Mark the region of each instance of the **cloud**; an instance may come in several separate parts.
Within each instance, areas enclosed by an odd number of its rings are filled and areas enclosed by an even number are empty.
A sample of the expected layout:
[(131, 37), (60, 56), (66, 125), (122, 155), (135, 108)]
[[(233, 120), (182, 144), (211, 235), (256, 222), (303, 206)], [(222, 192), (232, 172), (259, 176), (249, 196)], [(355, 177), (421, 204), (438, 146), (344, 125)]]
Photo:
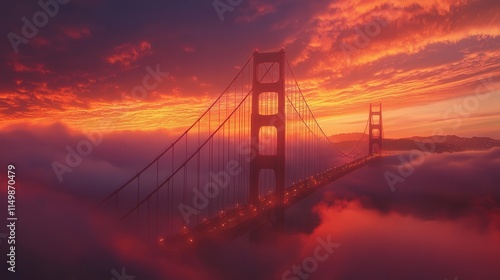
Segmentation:
[[(121, 230), (112, 217), (104, 212), (99, 210), (94, 203), (90, 203), (71, 195), (61, 194), (49, 189), (42, 189), (34, 185), (23, 184), (23, 195), (19, 190), (17, 215), (19, 219), (16, 228), (17, 233), (16, 240), (16, 275), (24, 279), (48, 278), (67, 279), (113, 279), (112, 269), (121, 272), (122, 267), (126, 268), (127, 275), (148, 279), (162, 279), (167, 276), (171, 279), (213, 279), (205, 274), (196, 259), (190, 260), (191, 256), (187, 256), (181, 261), (177, 259), (160, 258), (144, 247), (143, 241)], [(3, 241), (0, 245), (3, 251), (7, 251)], [(0, 259), (5, 262), (7, 257), (3, 255)]]
[[(319, 237), (331, 236), (341, 247), (311, 275), (313, 279), (368, 279), (375, 275), (389, 279), (446, 279), (458, 275), (460, 279), (496, 279), (499, 272), (497, 268), (500, 220), (498, 182), (499, 150), (431, 155), (392, 194), (382, 174), (388, 170), (398, 170), (398, 156), (389, 156), (378, 164), (358, 170), (288, 211), (286, 236), (275, 235), (270, 228), (264, 228), (260, 243), (250, 244), (245, 237), (176, 259), (160, 259), (143, 247), (144, 243), (112, 223), (111, 212), (96, 210), (94, 204), (141, 167), (178, 135), (177, 129), (191, 124), (224, 89), (254, 50), (275, 51), (284, 47), (307, 100), (319, 120), (354, 115), (367, 108), (358, 105), (380, 100), (386, 109), (418, 106), (472, 94), (484, 76), (499, 83), (499, 9), (495, 0), (467, 1), (401, 1), (397, 3), (365, 1), (246, 1), (232, 12), (231, 20), (221, 23), (210, 2), (187, 0), (172, 4), (167, 1), (150, 1), (147, 6), (139, 2), (75, 0), (61, 7), (60, 12), (16, 53), (8, 43), (0, 44), (0, 60), (5, 66), (0, 79), (0, 150), (2, 166), (12, 162), (19, 168), (19, 214), (22, 219), (19, 230), (19, 268), (24, 278), (85, 279), (111, 278), (111, 269), (125, 268), (139, 279), (281, 279), (283, 273), (312, 254)], [(52, 168), (53, 161), (65, 162), (68, 146), (74, 148), (87, 138), (81, 131), (99, 129), (104, 121), (111, 121), (102, 141), (60, 184)], [(22, 17), (30, 17), (41, 8), (35, 3), (10, 1), (4, 5), (2, 34), (22, 32)], [(143, 82), (146, 67), (159, 65), (171, 75), (140, 102), (131, 99), (131, 90)], [(496, 128), (498, 117), (493, 111), (478, 111), (476, 127)], [(407, 127), (418, 127), (437, 118), (429, 113)], [(1, 188), (0, 199), (5, 201), (6, 189)], [(487, 102), (493, 106), (497, 100), (492, 98)], [(341, 43), (353, 47), (342, 50)]]
[[(498, 218), (500, 214), (500, 193), (496, 187), (497, 177), (494, 172), (500, 165), (498, 158), (500, 154), (500, 149), (495, 148), (488, 151), (434, 154), (426, 156), (421, 166), (415, 163), (415, 171), (403, 182), (395, 185), (396, 191), (392, 193), (384, 176), (385, 171), (397, 174), (400, 163), (399, 155), (390, 156), (383, 159), (379, 164), (356, 171), (350, 177), (339, 180), (334, 190), (325, 190), (316, 196), (323, 196), (323, 201), (334, 205), (343, 201), (347, 203), (358, 202), (364, 209), (376, 211), (382, 215), (394, 213), (405, 216), (409, 215), (417, 219), (442, 221), (467, 220), (470, 227), (480, 232), (492, 230), (496, 231), (500, 230)], [(318, 202), (313, 200), (306, 203), (303, 207), (310, 208)], [(402, 158), (408, 160), (409, 152), (401, 154)]]
[(264, 1), (253, 0), (248, 2), (248, 6), (242, 11), (242, 15), (237, 17), (235, 20), (236, 23), (248, 23), (253, 22), (264, 16), (272, 14), (276, 12), (279, 7), (285, 1), (274, 1), (272, 4)]
[[(410, 1), (396, 3), (338, 1), (326, 8), (316, 10), (316, 14), (303, 27), (299, 37), (294, 33), (290, 33), (284, 41), (286, 50), (294, 50), (288, 54), (303, 90), (320, 118), (333, 115), (324, 105), (334, 106), (344, 113), (360, 110), (353, 107), (357, 104), (382, 101), (386, 108), (412, 106), (465, 95), (476, 89), (471, 84), (487, 73), (498, 79), (499, 73), (495, 67), (498, 63), (496, 51), (499, 35), (498, 24), (493, 24), (495, 12), (491, 11), (492, 3), (488, 1), (441, 2), (437, 5), (433, 2), (424, 2), (414, 3)], [(467, 65), (481, 65), (481, 67), (471, 67)]]
[(70, 38), (74, 40), (76, 40), (87, 36), (91, 36), (91, 32), (89, 27), (66, 27), (62, 28), (64, 33)]
[[(275, 51), (284, 47), (304, 93), (319, 120), (329, 119), (342, 115), (360, 113), (360, 105), (381, 100), (387, 109), (414, 106), (465, 95), (474, 91), (478, 80), (489, 74), (495, 81), (500, 77), (498, 55), (499, 35), (497, 6), (493, 0), (469, 1), (414, 2), (320, 1), (303, 3), (284, 1), (269, 3), (261, 1), (245, 1), (233, 11), (233, 24), (220, 22), (211, 4), (189, 0), (172, 6), (158, 0), (148, 4), (92, 1), (88, 2), (74, 1), (62, 7), (59, 13), (16, 55), (5, 45), (0, 46), (1, 60), (10, 67), (0, 80), (0, 91), (3, 117), (10, 123), (17, 121), (47, 123), (61, 120), (74, 129), (88, 128), (85, 123), (74, 120), (86, 118), (92, 124), (109, 110), (114, 110), (112, 114), (124, 118), (129, 113), (141, 115), (141, 120), (147, 118), (142, 111), (170, 105), (171, 109), (164, 117), (177, 127), (184, 125), (184, 118), (175, 119), (175, 110), (184, 111), (194, 99), (207, 104), (224, 89), (235, 74), (234, 65), (245, 61), (254, 50)], [(148, 95), (147, 106), (134, 107), (110, 106), (111, 102), (124, 101), (134, 87), (141, 84), (147, 66), (159, 64), (171, 74), (171, 80), (162, 84)], [(37, 6), (21, 3), (10, 3), (7, 25), (0, 27), (7, 33), (11, 31), (19, 32), (22, 27), (21, 16), (31, 16)], [(126, 127), (157, 129), (157, 118), (150, 118), (148, 122), (128, 118)], [(202, 83), (192, 83), (192, 76), (197, 76)], [(340, 44), (347, 44), (355, 49), (342, 49)], [(196, 114), (200, 111), (196, 108), (186, 113)], [(43, 118), (37, 113), (43, 110)]]
[[(384, 171), (397, 169), (399, 162), (396, 154), (348, 175), (286, 211), (286, 234), (275, 233), (269, 225), (259, 229), (260, 242), (250, 243), (246, 235), (229, 243), (213, 244), (192, 254), (173, 258), (163, 258), (144, 248), (144, 239), (137, 239), (132, 232), (115, 225), (113, 212), (96, 207), (97, 202), (118, 184), (132, 174), (169, 142), (170, 135), (167, 131), (145, 132), (125, 132), (104, 134), (102, 142), (72, 173), (65, 174), (65, 181), (60, 185), (50, 167), (53, 160), (64, 160), (67, 145), (74, 146), (85, 137), (81, 132), (71, 130), (59, 123), (49, 126), (36, 126), (12, 127), (2, 130), (0, 148), (3, 160), (17, 165), (19, 190), (19, 217), (23, 221), (18, 229), (20, 274), (28, 278), (54, 277), (72, 279), (111, 278), (110, 270), (125, 267), (128, 274), (149, 279), (278, 279), (295, 265), (301, 265), (304, 259), (312, 256), (320, 238), (341, 244), (327, 260), (318, 264), (318, 269), (312, 275), (313, 279), (364, 279), (374, 275), (390, 279), (443, 279), (454, 275), (469, 279), (495, 279), (499, 269), (494, 264), (500, 242), (500, 194), (497, 188), (500, 148), (477, 152), (447, 153), (429, 155), (410, 177), (392, 194), (383, 176)], [(7, 191), (2, 188), (0, 195), (4, 199)]]
[(118, 46), (114, 48), (114, 53), (106, 57), (106, 61), (111, 64), (116, 64), (116, 63), (120, 64), (124, 66), (130, 66), (134, 62), (142, 57), (146, 55), (151, 54), (150, 49), (151, 51), (151, 45), (148, 41), (144, 41), (137, 44), (131, 44), (129, 43)]

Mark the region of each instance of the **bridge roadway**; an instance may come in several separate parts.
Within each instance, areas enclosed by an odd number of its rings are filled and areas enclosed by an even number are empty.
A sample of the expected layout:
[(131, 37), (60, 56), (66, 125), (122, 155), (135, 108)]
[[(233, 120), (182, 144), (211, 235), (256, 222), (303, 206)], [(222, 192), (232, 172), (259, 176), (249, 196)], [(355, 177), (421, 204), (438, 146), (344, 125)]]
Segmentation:
[[(208, 221), (206, 221), (192, 228), (184, 228), (183, 232), (166, 240), (166, 238), (160, 238), (159, 243), (161, 248), (170, 251), (175, 251), (180, 250), (186, 247), (191, 247), (209, 241), (222, 240), (235, 238), (256, 227), (269, 222), (276, 209), (276, 203), (274, 193), (270, 193), (260, 197), (260, 202), (256, 205), (238, 205), (231, 209), (223, 211), (216, 217)], [(365, 156), (347, 163), (329, 169), (324, 172), (305, 179), (294, 184), (285, 190), (285, 200), (283, 205), (285, 209), (292, 206), (318, 190), (357, 169), (380, 157), (380, 155), (374, 155), (370, 156)]]

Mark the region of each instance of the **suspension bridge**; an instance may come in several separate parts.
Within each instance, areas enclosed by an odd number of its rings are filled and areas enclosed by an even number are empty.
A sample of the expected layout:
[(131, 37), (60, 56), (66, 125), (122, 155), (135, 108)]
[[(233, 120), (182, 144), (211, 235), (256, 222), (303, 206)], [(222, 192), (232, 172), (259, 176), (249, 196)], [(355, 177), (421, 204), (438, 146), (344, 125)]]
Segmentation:
[(279, 229), (283, 227), (285, 219), (285, 210), (321, 188), (341, 177), (367, 164), (381, 155), (383, 134), (382, 117), (382, 105), (371, 106), (363, 136), (369, 131), (367, 137), (361, 137), (348, 152), (341, 151), (325, 133), (318, 123), (301, 90), (284, 51), (271, 53), (254, 53), (241, 68), (237, 75), (206, 111), (173, 142), (128, 180), (105, 198), (101, 204), (112, 209), (124, 228), (144, 238), (145, 243), (158, 245), (163, 248), (174, 250), (216, 239), (235, 237), (267, 223)]

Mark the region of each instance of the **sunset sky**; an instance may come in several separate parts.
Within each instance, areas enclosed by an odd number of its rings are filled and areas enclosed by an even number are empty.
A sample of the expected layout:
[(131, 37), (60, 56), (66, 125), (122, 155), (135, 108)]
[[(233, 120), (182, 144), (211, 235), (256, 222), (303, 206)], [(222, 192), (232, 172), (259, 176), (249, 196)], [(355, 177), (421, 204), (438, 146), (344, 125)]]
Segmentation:
[[(482, 136), (500, 139), (500, 0), (381, 0), (300, 0), (145, 0), (26, 0), (4, 2), (0, 11), (0, 49), (0, 173), (0, 220), (7, 221), (6, 201), (13, 200), (5, 167), (15, 165), (18, 275), (2, 269), (0, 279), (118, 279), (118, 270), (138, 279), (254, 280), (297, 279), (284, 277), (293, 265), (306, 261), (318, 247), (318, 238), (330, 238), (340, 245), (310, 279), (346, 280), (376, 279), (497, 280), (500, 274), (500, 148), (497, 140), (491, 150), (457, 151), (469, 144), (455, 145), (453, 152), (429, 153), (416, 142), (411, 151), (383, 151), (381, 158), (363, 157), (368, 145), (358, 140), (352, 150), (330, 141), (329, 135), (364, 132), (371, 103), (382, 103), (385, 138), (439, 135)], [(286, 83), (298, 109), (288, 106), (284, 155), (280, 128), (260, 131), (258, 151), (276, 150), (276, 156), (256, 157), (250, 124), (249, 98), (241, 107), (235, 99), (214, 101), (227, 88), (244, 88), (245, 74), (233, 81), (255, 52), (276, 52), (283, 49), (314, 118), (293, 83)], [(281, 205), (269, 199), (283, 178), (288, 192), (295, 186), (305, 186), (304, 197), (326, 176), (334, 181), (287, 209), (283, 232), (274, 233), (272, 219), (255, 222), (263, 233), (257, 243), (248, 233), (222, 245), (209, 242), (182, 253), (155, 255), (161, 250), (176, 251), (168, 239), (196, 227), (182, 219), (184, 202), (199, 203), (200, 193), (225, 177), (226, 185), (205, 199), (196, 216), (196, 226), (220, 224), (221, 232), (233, 225), (218, 218), (245, 209), (256, 211), (258, 204)], [(0, 229), (0, 262), (6, 263), (8, 246), (6, 227), (3, 223)], [(276, 215), (275, 225), (279, 223), (278, 212), (255, 212), (259, 218)], [(238, 163), (238, 174), (225, 174), (228, 164)], [(194, 123), (213, 102), (215, 109)], [(478, 141), (472, 148), (483, 149), (487, 145)], [(252, 192), (258, 200), (257, 207), (249, 198)], [(392, 183), (386, 174), (397, 174)], [(263, 177), (255, 167), (264, 167)], [(155, 219), (155, 232), (149, 229)], [(232, 122), (223, 120), (230, 113)]]
[[(500, 120), (500, 4), (497, 0), (463, 1), (327, 1), (246, 0), (219, 15), (212, 1), (133, 1), (73, 0), (59, 7), (58, 12), (27, 41), (13, 46), (6, 35), (10, 32), (22, 36), (23, 16), (32, 22), (34, 14), (43, 9), (34, 1), (4, 3), (1, 15), (3, 22), (0, 29), (5, 36), (0, 48), (2, 71), (0, 79), (0, 105), (1, 127), (61, 123), (75, 131), (96, 129), (104, 119), (114, 124), (106, 130), (129, 130), (184, 129), (192, 123), (224, 89), (255, 50), (263, 52), (284, 49), (310, 106), (327, 134), (363, 131), (370, 102), (382, 102), (384, 106), (385, 137), (404, 137), (416, 135), (451, 134), (500, 138), (498, 127)], [(141, 101), (131, 97), (132, 88), (142, 84), (147, 67), (170, 73)]]

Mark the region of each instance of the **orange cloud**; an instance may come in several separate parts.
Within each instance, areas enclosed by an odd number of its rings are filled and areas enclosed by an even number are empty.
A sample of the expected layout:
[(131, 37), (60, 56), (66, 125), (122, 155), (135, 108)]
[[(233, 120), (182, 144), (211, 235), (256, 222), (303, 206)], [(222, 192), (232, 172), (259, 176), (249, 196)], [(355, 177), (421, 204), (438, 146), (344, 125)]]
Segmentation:
[(498, 42), (500, 35), (500, 8), (491, 1), (439, 1), (418, 1), (381, 2), (365, 1), (339, 1), (332, 4), (326, 9), (318, 10), (316, 15), (302, 29), (302, 35), (300, 41), (295, 32), (283, 40), (285, 48), (298, 50), (297, 55), (289, 57), (295, 72), (299, 72), (299, 82), (314, 111), (321, 118), (332, 118), (331, 107), (342, 114), (359, 112), (359, 105), (382, 101), (390, 108), (419, 105), (444, 99), (467, 95), (474, 91), (486, 73), (493, 77), (500, 77)]
[[(306, 11), (306, 16), (287, 16), (287, 1), (266, 2), (254, 0), (238, 6), (237, 21), (248, 23), (249, 33), (262, 32), (260, 24), (267, 27), (268, 38), (249, 34), (256, 45), (268, 50), (277, 50), (284, 46), (302, 90), (318, 120), (330, 126), (325, 128), (328, 132), (336, 132), (335, 121), (342, 122), (345, 116), (365, 117), (368, 103), (382, 101), (387, 111), (406, 107), (411, 112), (421, 112), (416, 107), (471, 94), (487, 75), (497, 81), (500, 77), (500, 52), (498, 47), (500, 38), (500, 9), (494, 0), (470, 1), (418, 1), (406, 0), (395, 3), (380, 1), (337, 1), (333, 3), (309, 4), (298, 5)], [(103, 115), (117, 120), (116, 129), (156, 129), (163, 123), (171, 127), (186, 127), (188, 120), (196, 118), (200, 112), (210, 104), (232, 78), (222, 64), (207, 63), (195, 64), (201, 60), (211, 61), (196, 46), (211, 45), (204, 41), (174, 44), (175, 54), (162, 68), (173, 72), (164, 83), (148, 93), (148, 98), (139, 103), (129, 97), (131, 89), (140, 84), (145, 73), (142, 66), (151, 63), (145, 57), (152, 54), (152, 39), (142, 39), (119, 45), (111, 51), (105, 50), (97, 56), (105, 58), (97, 63), (84, 59), (78, 63), (87, 67), (85, 71), (67, 71), (51, 61), (37, 61), (24, 56), (12, 57), (7, 64), (12, 72), (7, 84), (0, 91), (13, 98), (2, 98), (9, 107), (8, 112), (22, 111), (26, 115), (14, 114), (23, 121), (29, 114), (36, 123), (52, 118), (63, 121), (74, 128), (96, 125)], [(77, 39), (92, 35), (89, 28), (65, 28), (64, 33), (68, 38)], [(218, 58), (229, 61), (233, 65), (243, 62), (242, 56), (231, 53)], [(33, 39), (34, 44), (43, 46), (56, 44), (51, 40), (43, 39), (42, 34)], [(437, 118), (428, 112), (419, 125), (421, 134), (429, 134), (421, 128), (427, 121)], [(365, 127), (361, 124), (351, 127), (353, 132)], [(7, 122), (15, 121), (13, 115), (5, 116)], [(482, 110), (476, 113), (484, 115), (492, 112)], [(44, 112), (44, 116), (36, 116), (36, 112)], [(350, 45), (348, 49), (342, 48), (342, 44)], [(260, 26), (252, 31), (252, 24)], [(123, 71), (116, 71), (116, 67), (121, 67)]]

